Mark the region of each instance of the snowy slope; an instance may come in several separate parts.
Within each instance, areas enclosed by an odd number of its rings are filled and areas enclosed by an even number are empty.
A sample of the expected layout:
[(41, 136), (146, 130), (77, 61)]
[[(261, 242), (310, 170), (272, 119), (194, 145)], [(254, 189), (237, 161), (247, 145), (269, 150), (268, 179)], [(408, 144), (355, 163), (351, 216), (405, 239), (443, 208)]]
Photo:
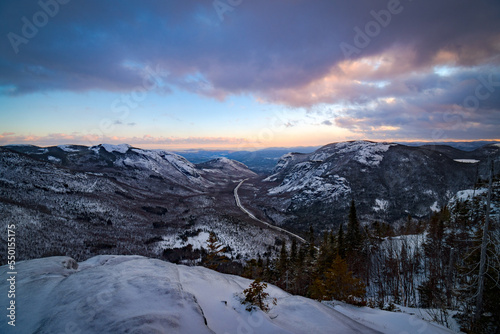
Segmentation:
[(201, 170), (200, 172), (204, 177), (208, 179), (213, 180), (228, 178), (234, 178), (234, 176), (238, 175), (245, 178), (250, 178), (258, 176), (253, 171), (249, 170), (247, 166), (237, 161), (223, 157), (215, 159), (202, 163), (195, 165)]
[(333, 308), (344, 315), (356, 320), (369, 327), (377, 330), (385, 334), (399, 334), (422, 333), (437, 334), (454, 333), (454, 332), (439, 325), (425, 320), (430, 317), (424, 310), (400, 307), (402, 312), (397, 313), (378, 310), (365, 307), (361, 308), (346, 304), (340, 303), (332, 303)]
[[(96, 255), (109, 254), (136, 254), (154, 257), (162, 257), (165, 248), (193, 244), (197, 249), (200, 244), (190, 240), (180, 245), (181, 236), (199, 231), (214, 231), (223, 244), (231, 247), (231, 253), (227, 256), (243, 260), (272, 250), (280, 234), (263, 229), (255, 230), (235, 204), (232, 191), (239, 180), (257, 176), (243, 164), (226, 159), (219, 160), (200, 168), (178, 155), (162, 150), (144, 150), (123, 145), (110, 145), (103, 144), (90, 148), (85, 146), (69, 145), (54, 146), (42, 149), (35, 146), (0, 147), (0, 211), (5, 222), (16, 225), (17, 232), (23, 236), (16, 245), (18, 261), (52, 255), (70, 255), (79, 261)], [(0, 234), (0, 265), (6, 262), (7, 247), (6, 234)]]
[[(488, 157), (500, 160), (500, 151), (497, 146), (486, 146), (471, 152), (465, 152), (445, 146), (432, 146), (412, 147), (403, 145), (365, 141), (353, 141), (329, 144), (309, 154), (290, 153), (281, 157), (271, 175), (263, 180), (268, 198), (262, 201), (261, 206), (270, 206), (278, 212), (289, 212), (299, 217), (290, 224), (314, 225), (310, 218), (312, 214), (321, 226), (322, 221), (340, 221), (345, 218), (352, 198), (356, 201), (359, 216), (363, 221), (380, 220), (392, 222), (404, 219), (410, 214), (414, 217), (424, 217), (444, 206), (457, 191), (471, 186), (477, 176), (484, 178)], [(321, 230), (326, 227), (318, 226)]]
[[(236, 276), (221, 274), (202, 267), (189, 267), (138, 256), (98, 256), (78, 264), (68, 257), (52, 257), (17, 263), (18, 277), (16, 299), (17, 314), (15, 331), (4, 321), (0, 322), (0, 333), (63, 333), (67, 332), (92, 333), (381, 333), (371, 328), (384, 331), (386, 324), (391, 324), (391, 333), (419, 333), (420, 327), (410, 328), (408, 324), (396, 319), (401, 319), (401, 315), (377, 310), (353, 308), (339, 312), (331, 307), (303, 297), (293, 296), (272, 285), (266, 291), (279, 302), (268, 314), (258, 310), (249, 313), (239, 301), (241, 293), (252, 281)], [(1, 306), (4, 310), (8, 302), (6, 294), (1, 294)], [(445, 329), (434, 327), (432, 333), (450, 333)], [(0, 287), (3, 292), (8, 290), (6, 280), (1, 280)], [(0, 277), (6, 277), (7, 267), (0, 268)]]

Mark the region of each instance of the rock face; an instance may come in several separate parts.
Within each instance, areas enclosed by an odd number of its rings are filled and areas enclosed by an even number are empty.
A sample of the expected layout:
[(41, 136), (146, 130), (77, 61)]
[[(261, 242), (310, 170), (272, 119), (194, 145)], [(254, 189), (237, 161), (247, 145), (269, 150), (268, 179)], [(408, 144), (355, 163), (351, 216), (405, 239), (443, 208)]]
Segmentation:
[(389, 222), (404, 219), (410, 214), (414, 217), (423, 217), (445, 205), (459, 190), (471, 188), (478, 177), (485, 178), (487, 174), (487, 162), (489, 158), (500, 161), (500, 147), (496, 145), (488, 145), (471, 152), (462, 151), (446, 146), (429, 146), (413, 147), (396, 144), (355, 141), (327, 145), (310, 154), (287, 154), (282, 157), (269, 177), (264, 180), (268, 184), (267, 195), (274, 199), (269, 200), (277, 211), (292, 213), (296, 216), (295, 222), (302, 223), (332, 224), (336, 225), (347, 218), (347, 210), (351, 200), (355, 200), (359, 216), (364, 220), (382, 219)]

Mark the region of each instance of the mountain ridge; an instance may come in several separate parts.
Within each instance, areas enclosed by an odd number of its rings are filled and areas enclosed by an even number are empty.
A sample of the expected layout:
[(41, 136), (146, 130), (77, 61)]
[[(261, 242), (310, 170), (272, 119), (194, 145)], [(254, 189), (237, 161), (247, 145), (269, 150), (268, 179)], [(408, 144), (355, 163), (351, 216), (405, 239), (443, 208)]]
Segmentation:
[[(296, 219), (288, 219), (288, 226), (304, 230), (309, 223), (323, 229), (321, 222), (327, 222), (328, 228), (336, 227), (346, 219), (350, 201), (355, 200), (361, 219), (366, 222), (377, 220), (393, 222), (405, 220), (408, 215), (418, 218), (422, 218), (447, 204), (450, 198), (459, 190), (471, 188), (478, 178), (487, 178), (487, 161), (489, 157), (500, 162), (500, 147), (496, 144), (487, 145), (472, 151), (463, 151), (446, 146), (429, 146), (415, 147), (392, 143), (379, 143), (367, 141), (352, 141), (328, 144), (311, 153), (289, 153), (281, 157), (271, 175), (263, 180), (264, 188), (260, 195), (266, 194), (273, 199), (259, 204), (269, 217), (281, 214), (295, 215)], [(496, 174), (500, 170), (497, 163)]]

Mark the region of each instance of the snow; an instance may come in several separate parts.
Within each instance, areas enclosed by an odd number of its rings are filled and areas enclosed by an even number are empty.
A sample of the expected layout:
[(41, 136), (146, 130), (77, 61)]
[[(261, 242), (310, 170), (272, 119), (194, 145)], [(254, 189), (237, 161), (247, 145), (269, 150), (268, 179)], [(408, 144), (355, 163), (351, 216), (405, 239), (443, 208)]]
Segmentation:
[(332, 175), (328, 178), (323, 177), (327, 170), (328, 166), (324, 163), (317, 168), (312, 168), (312, 162), (307, 161), (295, 165), (292, 170), (279, 186), (272, 188), (267, 192), (271, 195), (280, 194), (290, 192), (301, 191), (297, 196), (303, 196), (306, 203), (319, 200), (334, 199), (349, 194), (351, 191), (348, 181), (344, 178), (337, 175)]
[(367, 166), (378, 166), (383, 159), (382, 153), (387, 152), (390, 147), (397, 144), (378, 143), (374, 142), (360, 141), (353, 142), (345, 142), (334, 145), (338, 150), (337, 154), (355, 153), (354, 159), (360, 163)]
[(476, 163), (480, 162), (480, 160), (470, 159), (454, 159), (455, 162), (464, 163)]
[(73, 145), (58, 145), (57, 147), (62, 150), (66, 152), (72, 153), (76, 152), (80, 152), (78, 151), (80, 150), (72, 148)]
[(387, 210), (388, 206), (389, 206), (389, 202), (387, 200), (379, 199), (375, 199), (375, 205), (373, 208), (373, 210), (378, 212), (379, 211), (383, 211)]
[(280, 157), (280, 158), (277, 163), (272, 172), (272, 175), (269, 176), (262, 181), (267, 182), (271, 182), (276, 181), (277, 178), (280, 172), (287, 168), (298, 156), (306, 156), (294, 153), (287, 153)]
[(48, 156), (48, 160), (52, 162), (59, 163), (61, 162), (61, 159), (58, 158), (53, 156)]
[(38, 148), (38, 152), (34, 153), (37, 154), (45, 154), (49, 152), (47, 148)]
[(0, 182), (4, 182), (10, 184), (10, 185), (14, 185), (17, 183), (11, 180), (0, 177)]
[[(267, 290), (271, 297), (277, 299), (277, 306), (272, 305), (269, 314), (258, 310), (248, 312), (240, 302), (242, 291), (250, 285), (251, 280), (236, 276), (223, 274), (201, 267), (189, 267), (138, 256), (120, 256), (100, 255), (77, 265), (70, 257), (53, 257), (19, 262), (16, 268), (18, 272), (16, 290), (16, 333), (62, 333), (67, 331), (85, 333), (289, 333), (332, 333), (333, 328), (336, 333), (376, 333), (387, 323), (401, 330), (408, 329), (393, 321), (399, 314), (384, 313), (366, 308), (349, 310), (332, 308), (308, 298), (291, 295), (270, 284)], [(3, 320), (0, 324), (0, 332), (6, 333), (12, 328)], [(8, 304), (7, 294), (1, 294), (1, 308)], [(1, 280), (0, 287), (1, 291), (8, 291), (7, 280)], [(8, 270), (7, 266), (1, 266), (0, 277), (5, 277)], [(382, 323), (377, 316), (369, 317), (372, 312), (385, 315)], [(435, 333), (450, 333), (444, 330)]]
[[(342, 142), (325, 146), (310, 154), (299, 154), (289, 153), (282, 156), (270, 176), (263, 181), (276, 181), (283, 177), (281, 184), (268, 190), (268, 195), (277, 195), (287, 193), (295, 193), (292, 199), (294, 206), (305, 206), (317, 202), (324, 201), (331, 202), (348, 196), (352, 191), (349, 180), (332, 172), (349, 161), (355, 161), (367, 167), (377, 167), (383, 159), (383, 154), (396, 144), (379, 143), (366, 141), (355, 141), (353, 142)], [(374, 211), (385, 210), (387, 205), (381, 202), (382, 208), (376, 204)], [(361, 172), (367, 172), (366, 168)]]
[(314, 154), (313, 154), (310, 159), (310, 161), (318, 162), (322, 162), (327, 159), (327, 158), (331, 156), (331, 155), (326, 152), (319, 152)]
[(436, 324), (431, 323), (425, 320), (428, 316), (425, 310), (420, 309), (404, 308), (400, 307), (403, 312), (392, 312), (364, 307), (361, 308), (341, 303), (334, 303), (331, 307), (337, 311), (369, 327), (379, 331), (385, 334), (402, 334), (400, 333), (410, 334), (431, 333), (436, 334), (453, 333), (453, 331)]
[(407, 251), (412, 257), (422, 248), (425, 241), (425, 234), (413, 234), (411, 235), (404, 235), (393, 237), (386, 237), (383, 242), (380, 246), (380, 250), (386, 252), (390, 252), (394, 251), (399, 252), (403, 246), (408, 247)]
[(430, 209), (434, 212), (439, 212), (440, 209), (437, 201), (435, 201), (431, 207), (430, 205)]
[(114, 145), (110, 144), (100, 144), (100, 145), (89, 147), (89, 150), (91, 150), (98, 154), (101, 147), (104, 148), (107, 152), (112, 153), (112, 152), (125, 153), (131, 148), (131, 146), (127, 144)]
[[(256, 309), (249, 313), (240, 302), (243, 290), (249, 286), (251, 280), (236, 276), (223, 274), (201, 267), (189, 267), (138, 256), (122, 256), (100, 255), (78, 264), (70, 257), (53, 257), (17, 262), (16, 307), (16, 333), (60, 333), (67, 332), (94, 333), (317, 333), (420, 333), (425, 332), (442, 334), (453, 332), (424, 320), (426, 311), (401, 307), (403, 313), (396, 313), (364, 307), (360, 308), (337, 302), (322, 303), (303, 297), (291, 295), (272, 285), (268, 285), (267, 292), (277, 300), (277, 305), (270, 304), (271, 309), (268, 314)], [(0, 325), (0, 332), (7, 333), (12, 329), (5, 320)], [(0, 295), (1, 307), (7, 307), (7, 293)], [(0, 287), (1, 291), (8, 291), (7, 280), (1, 280)], [(5, 277), (8, 270), (7, 266), (1, 266), (0, 277)]]
[[(194, 165), (184, 158), (178, 155), (167, 151), (161, 150), (152, 150), (132, 149), (132, 151), (150, 158), (156, 162), (162, 164), (165, 160), (177, 170), (187, 176), (195, 177), (199, 176)], [(146, 169), (151, 169), (158, 172), (158, 168), (153, 166), (152, 164), (148, 164), (151, 165)], [(128, 164), (132, 163), (130, 160)]]
[(127, 144), (112, 145), (110, 144), (101, 144), (102, 147), (108, 152), (113, 153), (111, 152), (125, 153), (128, 151), (131, 146)]
[(452, 203), (458, 200), (462, 201), (469, 200), (473, 198), (473, 196), (477, 196), (487, 192), (487, 188), (480, 188), (478, 189), (469, 189), (458, 191), (455, 196), (451, 198), (449, 202)]
[(157, 245), (158, 249), (162, 250), (166, 248), (181, 248), (189, 244), (193, 245), (193, 249), (207, 248), (207, 241), (209, 237), (209, 233), (202, 231), (197, 236), (188, 237), (186, 241), (184, 241), (179, 237), (175, 235), (165, 235), (162, 242), (161, 240)]

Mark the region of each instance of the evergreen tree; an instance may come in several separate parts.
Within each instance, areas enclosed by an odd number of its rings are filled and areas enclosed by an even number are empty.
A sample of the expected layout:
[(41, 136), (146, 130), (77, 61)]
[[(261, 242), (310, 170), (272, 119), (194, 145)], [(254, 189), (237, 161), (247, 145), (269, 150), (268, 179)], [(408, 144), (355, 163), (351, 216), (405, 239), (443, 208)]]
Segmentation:
[(277, 275), (278, 275), (276, 284), (280, 287), (286, 290), (287, 290), (288, 269), (289, 263), (288, 255), (286, 247), (286, 242), (282, 240), (282, 245), (279, 257), (277, 260), (277, 264), (276, 267), (277, 271)]
[(337, 236), (337, 254), (343, 259), (347, 258), (346, 257), (346, 251), (344, 234), (343, 230), (343, 226), (341, 223), (340, 225)]
[(208, 238), (207, 243), (207, 254), (203, 262), (205, 266), (211, 269), (216, 269), (222, 263), (228, 261), (228, 258), (222, 254), (226, 251), (226, 248), (221, 245), (215, 233), (211, 231)]
[(327, 233), (325, 232), (323, 236), (323, 241), (320, 246), (319, 251), (317, 262), (317, 269), (319, 274), (321, 274), (325, 272), (331, 264), (334, 258), (335, 253), (333, 251), (332, 253), (332, 248), (330, 244), (330, 240)]
[(286, 248), (286, 243), (284, 240), (282, 243), (278, 265), (278, 270), (280, 274), (280, 275), (284, 275), (285, 271), (286, 272), (288, 265), (288, 256)]
[[(259, 307), (262, 311), (267, 312), (269, 311), (269, 306), (266, 301), (270, 295), (264, 291), (267, 287), (267, 283), (263, 283), (258, 279), (257, 279), (251, 283), (249, 287), (243, 291), (245, 298), (242, 302), (243, 304), (247, 303), (248, 305), (247, 310), (250, 311), (252, 310), (253, 306)], [(272, 302), (275, 306), (277, 303), (276, 298), (272, 298)]]
[(361, 280), (358, 279), (353, 276), (352, 272), (348, 271), (348, 267), (346, 261), (337, 255), (331, 266), (324, 275), (324, 279), (319, 278), (315, 280), (311, 287), (311, 297), (316, 299), (325, 300), (333, 299), (353, 303), (358, 299), (364, 298), (366, 292), (365, 287)]
[(308, 235), (309, 247), (309, 255), (311, 259), (314, 259), (316, 254), (315, 244), (315, 240), (314, 229), (312, 225), (310, 225), (309, 236)]
[(346, 249), (348, 255), (360, 249), (362, 242), (362, 237), (360, 224), (357, 217), (356, 209), (354, 199), (351, 202), (348, 219), (347, 231), (345, 243), (346, 243)]
[(296, 238), (293, 238), (292, 241), (290, 252), (290, 262), (292, 265), (296, 265), (298, 255), (297, 250), (297, 242)]

